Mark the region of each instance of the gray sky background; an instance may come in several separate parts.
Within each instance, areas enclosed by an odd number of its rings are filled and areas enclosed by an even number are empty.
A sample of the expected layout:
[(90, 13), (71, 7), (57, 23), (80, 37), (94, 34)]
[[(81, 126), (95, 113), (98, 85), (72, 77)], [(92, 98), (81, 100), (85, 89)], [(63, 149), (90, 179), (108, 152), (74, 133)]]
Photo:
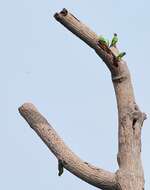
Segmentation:
[[(116, 102), (109, 72), (104, 64), (94, 52), (84, 43), (69, 32), (53, 18), (53, 14), (65, 7), (93, 29), (96, 33), (105, 35), (106, 37), (111, 38), (114, 32), (118, 33), (120, 41), (119, 46), (121, 51), (126, 51), (127, 55), (125, 58), (128, 63), (132, 76), (137, 101), (141, 109), (149, 115), (150, 111), (149, 101), (150, 93), (148, 85), (150, 78), (149, 48), (150, 40), (149, 36), (150, 32), (150, 27), (149, 23), (150, 15), (150, 4), (149, 0), (138, 1), (134, 0), (131, 1), (111, 0), (80, 1), (72, 0), (53, 1), (27, 0), (0, 1), (0, 16), (1, 30), (0, 41), (1, 89), (0, 103), (1, 107), (1, 122), (0, 145), (1, 154), (0, 159), (0, 189), (7, 190), (19, 190), (34, 189), (38, 190), (63, 189), (82, 189), (91, 190), (95, 188), (78, 179), (65, 170), (63, 177), (57, 177), (57, 161), (40, 139), (28, 126), (18, 113), (18, 107), (25, 102), (31, 102), (35, 104), (39, 110), (50, 122), (68, 145), (83, 159), (95, 165), (114, 172), (117, 168), (116, 156), (117, 152), (117, 117)], [(142, 156), (145, 173), (146, 185), (146, 189), (150, 189), (150, 167), (149, 163), (150, 157), (149, 151), (150, 127), (149, 129), (150, 121), (146, 120), (144, 126), (142, 136), (143, 143), (142, 150)]]

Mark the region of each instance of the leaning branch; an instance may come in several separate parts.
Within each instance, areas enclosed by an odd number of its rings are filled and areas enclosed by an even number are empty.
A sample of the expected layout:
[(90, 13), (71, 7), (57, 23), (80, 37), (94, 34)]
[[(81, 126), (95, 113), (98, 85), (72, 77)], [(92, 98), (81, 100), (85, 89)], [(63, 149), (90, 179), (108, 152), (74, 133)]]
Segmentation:
[(81, 22), (65, 9), (63, 9), (60, 13), (56, 13), (54, 16), (58, 22), (62, 24), (73, 33), (81, 39), (92, 48), (94, 49), (101, 59), (102, 59), (109, 69), (111, 73), (113, 83), (117, 101), (118, 111), (118, 121), (119, 125), (118, 134), (118, 153), (117, 158), (119, 169), (116, 173), (117, 178), (117, 183), (124, 187), (124, 184), (131, 184), (129, 185), (132, 189), (136, 189), (138, 180), (139, 189), (142, 189), (144, 186), (144, 178), (141, 160), (141, 128), (143, 124), (144, 119), (146, 118), (144, 113), (142, 113), (136, 104), (130, 74), (127, 65), (124, 60), (116, 60), (117, 56), (118, 58), (119, 50), (115, 47), (109, 47), (106, 45), (99, 43), (99, 39), (97, 35), (90, 29)]
[[(98, 36), (89, 28), (67, 10), (63, 9), (60, 13), (56, 13), (54, 16), (56, 20), (62, 24), (69, 30), (96, 51), (99, 56), (104, 62), (110, 70), (115, 91), (116, 95), (118, 109), (119, 131), (119, 136), (118, 134), (119, 142), (119, 146), (118, 161), (119, 167), (130, 167), (130, 163), (134, 161), (135, 156), (136, 158), (137, 152), (133, 156), (133, 153), (137, 147), (140, 149), (139, 143), (141, 140), (141, 130), (140, 130), (141, 126), (135, 128), (135, 123), (140, 123), (137, 121), (141, 120), (141, 115), (143, 122), (145, 118), (143, 113), (137, 108), (135, 101), (133, 89), (129, 70), (127, 65), (125, 61), (121, 59), (121, 60), (117, 61), (116, 59), (120, 51), (115, 47), (109, 47), (104, 44), (100, 44)], [(138, 150), (138, 157), (140, 162), (140, 151)], [(135, 138), (135, 131), (139, 131), (137, 136)]]
[(19, 112), (28, 123), (30, 126), (39, 136), (52, 152), (56, 157), (63, 165), (63, 167), (81, 179), (90, 184), (91, 184), (96, 187), (106, 190), (110, 190), (115, 189), (116, 183), (115, 178), (115, 174), (93, 166), (90, 164), (81, 160), (78, 156), (73, 153), (63, 141), (52, 127), (48, 122), (38, 111), (33, 104), (29, 103), (26, 103), (19, 108)]
[[(83, 161), (71, 151), (57, 134), (47, 121), (37, 110), (32, 104), (24, 104), (19, 110), (21, 114), (33, 129), (41, 138), (58, 159), (59, 163), (59, 176), (62, 172), (62, 166), (68, 170), (72, 173), (88, 183), (105, 190), (113, 190), (122, 188), (123, 189), (137, 189), (137, 184), (140, 190), (144, 187), (144, 178), (141, 160), (141, 129), (143, 122), (146, 118), (145, 114), (141, 112), (135, 102), (134, 94), (129, 71), (126, 63), (122, 59), (118, 61), (117, 57), (119, 53), (118, 49), (115, 47), (109, 47), (98, 40), (98, 36), (90, 29), (65, 9), (63, 9), (60, 13), (56, 13), (54, 16), (57, 20), (73, 33), (81, 39), (92, 48), (94, 49), (96, 53), (100, 56), (109, 69), (111, 73), (112, 79), (116, 95), (118, 110), (118, 121), (119, 125), (118, 144), (118, 157), (119, 170), (114, 174), (110, 172), (97, 168)], [(129, 188), (127, 188), (126, 184), (128, 184)]]

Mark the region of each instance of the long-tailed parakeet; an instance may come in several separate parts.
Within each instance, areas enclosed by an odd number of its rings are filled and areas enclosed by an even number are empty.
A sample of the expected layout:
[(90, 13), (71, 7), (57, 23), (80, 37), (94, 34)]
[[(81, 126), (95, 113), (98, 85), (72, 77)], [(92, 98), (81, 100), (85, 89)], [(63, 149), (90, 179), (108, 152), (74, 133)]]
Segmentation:
[(120, 52), (122, 53), (118, 53), (120, 54), (116, 57), (119, 62), (122, 58), (122, 57), (126, 55), (126, 52)]
[(115, 32), (111, 42), (110, 47), (112, 47), (113, 45), (115, 48), (118, 41), (118, 38), (116, 33)]
[(101, 42), (101, 43), (106, 45), (109, 46), (109, 40), (104, 38), (102, 35), (100, 37), (99, 35), (98, 41)]

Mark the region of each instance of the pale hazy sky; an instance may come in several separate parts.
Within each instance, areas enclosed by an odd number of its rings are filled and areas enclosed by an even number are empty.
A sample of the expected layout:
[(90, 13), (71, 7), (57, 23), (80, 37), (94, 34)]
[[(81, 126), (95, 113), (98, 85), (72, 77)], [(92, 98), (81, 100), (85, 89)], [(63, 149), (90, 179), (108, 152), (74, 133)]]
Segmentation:
[[(57, 161), (40, 139), (31, 129), (18, 113), (18, 107), (25, 102), (29, 101), (35, 104), (41, 112), (49, 121), (68, 145), (83, 159), (95, 165), (114, 172), (117, 168), (116, 158), (117, 150), (117, 117), (116, 102), (109, 72), (104, 64), (94, 52), (84, 43), (69, 32), (53, 18), (53, 14), (63, 8), (67, 8), (96, 32), (111, 38), (114, 32), (118, 33), (120, 41), (119, 46), (121, 50), (127, 52), (126, 60), (132, 74), (136, 97), (139, 107), (149, 115), (150, 111), (149, 99), (150, 95), (149, 85), (150, 75), (149, 50), (150, 38), (149, 39), (150, 29), (149, 21), (150, 17), (150, 0), (139, 1), (135, 0), (102, 0), (88, 1), (84, 0), (80, 1), (74, 0), (48, 1), (30, 0), (0, 1), (0, 19), (1, 23), (0, 38), (0, 50), (1, 54), (0, 58), (1, 70), (0, 80), (2, 86), (0, 99), (1, 111), (1, 122), (0, 145), (1, 150), (0, 163), (0, 189), (5, 190), (19, 190), (34, 189), (38, 190), (63, 189), (63, 190), (70, 189), (74, 190), (81, 189), (91, 190), (95, 188), (83, 182), (65, 170), (62, 177), (57, 177)], [(149, 151), (150, 133), (150, 122), (148, 119), (144, 125), (142, 136), (142, 156), (145, 173), (146, 185), (146, 190), (150, 189), (150, 167), (149, 163), (150, 157)]]

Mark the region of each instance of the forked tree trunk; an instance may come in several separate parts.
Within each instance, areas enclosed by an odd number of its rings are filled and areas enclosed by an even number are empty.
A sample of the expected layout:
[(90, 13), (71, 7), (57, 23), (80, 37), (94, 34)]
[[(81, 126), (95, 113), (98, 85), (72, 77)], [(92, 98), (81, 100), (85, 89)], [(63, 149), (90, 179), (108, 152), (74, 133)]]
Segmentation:
[(120, 61), (116, 58), (119, 53), (118, 49), (115, 47), (110, 48), (104, 44), (98, 42), (98, 36), (90, 29), (65, 9), (64, 8), (61, 12), (54, 15), (55, 19), (65, 26), (69, 30), (77, 36), (95, 50), (95, 51), (104, 62), (110, 70), (113, 84), (116, 96), (118, 109), (118, 121), (119, 125), (118, 142), (118, 153), (117, 158), (119, 169), (114, 173), (95, 167), (88, 163), (83, 161), (71, 151), (48, 122), (38, 111), (32, 104), (28, 103), (22, 105), (19, 109), (19, 111), (32, 128), (41, 138), (44, 142), (49, 148), (56, 157), (63, 167), (68, 170), (75, 175), (83, 180), (96, 187), (100, 188), (104, 190), (144, 190), (144, 175), (141, 160), (141, 131), (143, 123), (146, 118), (146, 115), (140, 111), (135, 101), (131, 79), (129, 71), (127, 65), (124, 60), (120, 60)]

